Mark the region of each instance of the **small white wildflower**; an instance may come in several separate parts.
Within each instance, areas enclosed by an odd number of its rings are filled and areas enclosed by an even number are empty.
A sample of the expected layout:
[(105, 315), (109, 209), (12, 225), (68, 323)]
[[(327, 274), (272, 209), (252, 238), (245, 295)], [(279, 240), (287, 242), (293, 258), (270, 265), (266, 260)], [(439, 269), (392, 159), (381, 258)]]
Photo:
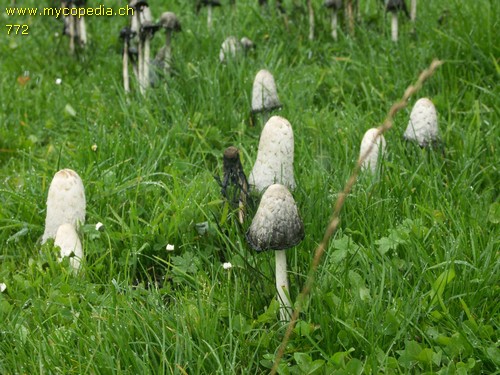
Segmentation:
[(226, 270), (232, 268), (232, 264), (230, 262), (226, 262), (222, 265), (224, 270), (225, 268)]
[(167, 244), (166, 246), (166, 250), (169, 251), (174, 251), (175, 247), (175, 246), (171, 244)]
[(98, 231), (102, 228), (104, 227), (103, 223), (99, 222), (95, 225), (96, 232), (97, 231)]
[(91, 150), (95, 152), (96, 152), (98, 148), (97, 144), (93, 144), (91, 147)]
[(59, 85), (62, 83), (62, 79), (61, 78), (57, 78), (55, 81), (56, 84)]
[(5, 291), (7, 288), (6, 284), (4, 283), (0, 283), (0, 293)]

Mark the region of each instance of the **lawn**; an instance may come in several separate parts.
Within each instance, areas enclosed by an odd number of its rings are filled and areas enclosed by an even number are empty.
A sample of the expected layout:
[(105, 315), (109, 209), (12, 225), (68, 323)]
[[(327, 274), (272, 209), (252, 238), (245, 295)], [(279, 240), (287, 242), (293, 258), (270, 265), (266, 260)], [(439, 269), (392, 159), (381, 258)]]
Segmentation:
[[(305, 226), (305, 240), (287, 252), (291, 300), (296, 300), (306, 282), (316, 248), (322, 240), (340, 192), (354, 169), (364, 131), (382, 124), (390, 108), (435, 58), (444, 62), (395, 117), (393, 127), (386, 132), (387, 152), (375, 175), (362, 171), (342, 209), (340, 224), (326, 248), (278, 369), (278, 374), (494, 374), (500, 366), (500, 249), (499, 155), (500, 1), (420, 1), (415, 25), (400, 15), (399, 42), (391, 42), (390, 22), (378, 0), (362, 0), (354, 36), (349, 34), (341, 15), (338, 42), (331, 39), (330, 14), (315, 0), (315, 39), (309, 41), (307, 7), (298, 0), (285, 0), (286, 18), (273, 7), (260, 8), (255, 0), (240, 0), (213, 10), (213, 27), (208, 29), (205, 7), (196, 16), (193, 1), (150, 2), (155, 20), (166, 10), (176, 12), (183, 30), (172, 37), (172, 73), (142, 95), (134, 78), (128, 95), (123, 91), (120, 29), (128, 23), (126, 16), (87, 17), (88, 45), (71, 55), (61, 20), (45, 16), (8, 16), (0, 9), (0, 272), (0, 374), (52, 373), (71, 374), (269, 374), (288, 325), (278, 320), (273, 252), (256, 253), (246, 244), (245, 234), (260, 201), (257, 192), (250, 196), (245, 224), (238, 224), (238, 213), (228, 208), (214, 176), (222, 176), (222, 155), (227, 146), (238, 146), (244, 171), (249, 175), (256, 158), (264, 116), (256, 116), (251, 126), (250, 115), (253, 78), (260, 69), (272, 71), (283, 108), (272, 113), (287, 118), (293, 127), (295, 147), (294, 168), (296, 187), (292, 193)], [(48, 188), (55, 173), (62, 168), (73, 168), (82, 178), (87, 201), (86, 223), (78, 229), (86, 258), (78, 275), (72, 273), (68, 259), (58, 263), (58, 251), (51, 240), (42, 246)], [(442, 148), (422, 148), (403, 139), (412, 105), (421, 97), (429, 97), (437, 108)], [(219, 46), (228, 35), (253, 39), (257, 48), (238, 60), (219, 63)], [(7, 24), (28, 24), (29, 35), (7, 35)], [(47, 6), (50, 2), (6, 0), (18, 6)], [(161, 31), (152, 41), (153, 54), (165, 43)], [(117, 1), (103, 0), (104, 5), (117, 8)]]

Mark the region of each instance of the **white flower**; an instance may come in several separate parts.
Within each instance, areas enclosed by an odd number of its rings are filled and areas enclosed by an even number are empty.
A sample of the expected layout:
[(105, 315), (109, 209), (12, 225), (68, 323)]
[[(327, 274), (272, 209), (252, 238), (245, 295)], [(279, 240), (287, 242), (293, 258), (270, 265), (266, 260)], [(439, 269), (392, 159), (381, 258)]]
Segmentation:
[(7, 287), (5, 283), (0, 283), (0, 293), (5, 291)]
[(93, 144), (91, 147), (91, 150), (95, 152), (96, 152), (98, 148), (97, 144)]
[(175, 246), (171, 244), (167, 244), (166, 249), (168, 251), (174, 251), (175, 247)]
[(57, 78), (55, 81), (56, 84), (59, 85), (62, 83), (62, 79), (61, 78)]
[(96, 232), (97, 231), (98, 231), (102, 228), (104, 227), (103, 223), (99, 222), (95, 225)]
[(225, 264), (224, 262), (222, 266), (224, 270), (225, 268), (226, 270), (232, 268), (232, 264), (229, 262), (225, 262)]

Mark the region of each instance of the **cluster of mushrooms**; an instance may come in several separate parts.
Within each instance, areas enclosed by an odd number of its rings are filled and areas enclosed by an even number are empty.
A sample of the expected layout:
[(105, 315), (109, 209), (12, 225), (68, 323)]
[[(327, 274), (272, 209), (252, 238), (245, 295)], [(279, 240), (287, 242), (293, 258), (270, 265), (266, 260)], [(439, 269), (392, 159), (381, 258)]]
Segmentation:
[[(230, 146), (224, 152), (223, 164), (224, 174), (220, 182), (222, 194), (232, 207), (238, 211), (238, 220), (242, 225), (245, 221), (245, 209), (248, 193), (253, 192), (262, 196), (257, 210), (245, 234), (249, 246), (256, 251), (276, 250), (276, 287), (280, 308), (280, 320), (286, 321), (290, 320), (293, 305), (290, 298), (285, 250), (297, 246), (305, 236), (305, 228), (292, 194), (296, 186), (294, 174), (294, 139), (292, 126), (286, 118), (277, 115), (271, 116), (272, 112), (282, 108), (274, 77), (268, 70), (262, 69), (256, 75), (253, 82), (251, 110), (252, 124), (257, 125), (256, 117), (260, 116), (264, 125), (260, 137), (255, 163), (247, 178), (240, 160), (238, 147)], [(135, 11), (129, 26), (122, 29), (120, 35), (123, 40), (123, 78), (125, 91), (130, 91), (129, 65), (131, 64), (142, 94), (151, 83), (157, 70), (168, 74), (171, 68), (171, 41), (173, 33), (181, 30), (181, 24), (173, 12), (163, 12), (158, 23), (154, 23), (146, 0), (131, 0), (130, 5)], [(55, 173), (48, 192), (46, 221), (42, 244), (51, 238), (60, 249), (60, 258), (69, 257), (71, 266), (75, 273), (80, 271), (84, 258), (84, 252), (77, 230), (85, 221), (86, 200), (82, 181), (76, 172), (70, 169), (64, 169)], [(437, 113), (433, 104), (428, 98), (420, 98), (413, 107), (404, 138), (425, 147), (435, 145), (439, 140)], [(360, 157), (363, 161), (361, 168), (368, 173), (376, 174), (379, 169), (380, 159), (386, 152), (386, 141), (375, 127), (364, 133), (360, 148)], [(254, 46), (250, 39), (230, 36), (222, 44), (219, 55), (220, 63), (236, 58)], [(160, 28), (165, 31), (165, 44), (158, 52), (154, 60), (150, 61), (150, 47), (153, 36)], [(332, 9), (332, 37), (337, 38), (337, 23), (336, 14), (342, 7), (342, 0), (328, 0), (323, 4)], [(212, 7), (221, 4), (215, 0), (200, 0), (199, 5), (207, 5), (208, 25), (212, 24)], [(406, 10), (403, 0), (387, 0), (386, 9)], [(352, 1), (347, 1), (348, 10), (352, 12)], [(81, 36), (81, 26), (73, 27)], [(416, 8), (416, 1), (412, 0), (412, 9)]]

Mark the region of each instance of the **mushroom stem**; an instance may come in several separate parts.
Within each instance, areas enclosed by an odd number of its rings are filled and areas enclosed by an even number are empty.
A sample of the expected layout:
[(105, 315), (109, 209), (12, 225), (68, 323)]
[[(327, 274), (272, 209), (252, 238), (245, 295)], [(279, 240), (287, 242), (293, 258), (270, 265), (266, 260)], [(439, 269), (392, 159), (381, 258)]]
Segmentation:
[(314, 19), (314, 10), (312, 4), (312, 0), (307, 0), (307, 4), (309, 13), (309, 40), (314, 40), (314, 30), (315, 26)]
[(207, 7), (207, 26), (209, 30), (212, 28), (212, 5), (209, 4)]
[(150, 49), (150, 45), (151, 39), (149, 35), (145, 38), (144, 47), (143, 68), (143, 75), (142, 79), (143, 79), (142, 85), (144, 89), (148, 88), (149, 86), (149, 71)]
[(74, 42), (76, 30), (75, 19), (74, 17), (70, 15), (69, 18), (69, 27), (70, 47), (70, 52), (73, 53), (74, 53), (75, 48), (75, 44)]
[(291, 317), (292, 307), (289, 297), (289, 287), (287, 274), (287, 270), (286, 257), (285, 250), (275, 250), (276, 276), (276, 286), (278, 294), (278, 298), (280, 305), (280, 321), (284, 321), (289, 322)]
[(172, 31), (168, 30), (166, 33), (165, 52), (165, 72), (167, 72), (170, 70), (171, 62), (171, 47)]
[(332, 12), (331, 20), (332, 34), (331, 34), (333, 39), (336, 41), (337, 41), (338, 37), (337, 31), (338, 25), (338, 20), (337, 11), (334, 9)]
[(416, 18), (417, 10), (417, 0), (412, 0), (411, 2), (410, 17), (412, 22), (415, 22)]
[(398, 40), (398, 16), (396, 11), (392, 11), (394, 12), (391, 12), (391, 37), (392, 41), (397, 42)]
[(127, 94), (130, 90), (130, 87), (128, 69), (128, 53), (129, 55), (128, 46), (128, 41), (126, 38), (124, 43), (123, 58), (123, 74), (124, 90)]
[(144, 67), (143, 45), (144, 41), (141, 37), (138, 44), (138, 78), (139, 86), (141, 94), (144, 94), (144, 88), (143, 83), (144, 77), (143, 79)]
[(87, 42), (87, 36), (86, 29), (85, 18), (84, 17), (80, 17), (78, 20), (78, 30), (77, 30), (79, 38), (79, 43), (81, 47), (85, 46)]
[(348, 0), (347, 3), (347, 11), (348, 25), (349, 31), (351, 35), (354, 35), (354, 16), (352, 0)]

